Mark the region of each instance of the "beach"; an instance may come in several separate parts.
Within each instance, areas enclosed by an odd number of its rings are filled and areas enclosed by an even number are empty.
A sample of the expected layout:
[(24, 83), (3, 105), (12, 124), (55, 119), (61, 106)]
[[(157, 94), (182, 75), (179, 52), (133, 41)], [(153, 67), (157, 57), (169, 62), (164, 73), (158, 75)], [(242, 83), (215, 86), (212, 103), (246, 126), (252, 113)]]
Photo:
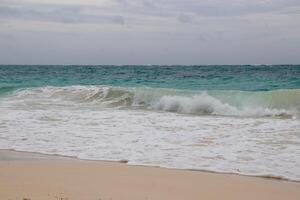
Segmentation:
[(85, 160), (99, 160), (114, 161), (127, 160), (129, 165), (159, 166), (165, 168), (188, 169), (245, 175), (280, 178), (300, 182), (300, 112), (299, 108), (300, 96), (300, 84), (297, 80), (300, 76), (300, 67), (291, 65), (275, 66), (270, 65), (256, 66), (102, 66), (42, 66), (10, 66), (0, 65), (0, 149), (9, 149), (20, 151), (70, 156)]
[(230, 0), (226, 1), (166, 0), (151, 1), (146, 0), (0, 0), (0, 200), (300, 200), (300, 0)]
[(65, 65), (51, 66), (38, 65), (34, 66), (12, 66), (0, 65), (0, 150), (0, 200), (157, 200), (198, 200), (223, 199), (227, 200), (254, 199), (287, 200), (300, 199), (300, 112), (299, 108), (300, 90), (300, 66), (287, 65), (275, 66), (271, 65), (219, 66), (72, 66)]
[(89, 161), (66, 157), (50, 156), (40, 154), (1, 150), (0, 155), (0, 199), (6, 200), (10, 199), (51, 200), (83, 200), (130, 200), (155, 199), (159, 200), (200, 199), (228, 199), (232, 200), (237, 199), (270, 199), (274, 200), (279, 199), (284, 199), (295, 200), (300, 198), (300, 183), (266, 178), (204, 172), (198, 171), (169, 169), (156, 167), (136, 166), (130, 166), (124, 163), (100, 161)]

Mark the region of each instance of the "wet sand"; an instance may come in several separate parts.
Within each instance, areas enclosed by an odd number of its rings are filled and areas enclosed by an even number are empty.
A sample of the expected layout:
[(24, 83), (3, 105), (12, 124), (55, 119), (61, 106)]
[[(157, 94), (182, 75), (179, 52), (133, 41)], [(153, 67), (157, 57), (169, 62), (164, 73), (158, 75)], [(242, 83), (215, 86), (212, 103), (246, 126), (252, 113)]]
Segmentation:
[(129, 166), (124, 163), (97, 161), (86, 161), (73, 158), (12, 151), (0, 150), (0, 199), (3, 200), (22, 200), (26, 199), (35, 200), (124, 200), (186, 200), (197, 200), (201, 199), (208, 200), (220, 199), (237, 200), (254, 200), (265, 199), (275, 200), (279, 199), (300, 200), (300, 183), (273, 179), (224, 174), (220, 174), (195, 171), (167, 169), (155, 167)]

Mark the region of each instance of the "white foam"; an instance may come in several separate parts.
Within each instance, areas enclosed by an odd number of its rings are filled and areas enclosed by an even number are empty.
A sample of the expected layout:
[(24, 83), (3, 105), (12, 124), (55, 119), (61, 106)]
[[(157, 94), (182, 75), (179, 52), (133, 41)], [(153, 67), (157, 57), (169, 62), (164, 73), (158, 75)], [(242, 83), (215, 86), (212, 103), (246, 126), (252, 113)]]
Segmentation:
[[(228, 172), (255, 175), (270, 175), (279, 176), (300, 181), (300, 120), (291, 118), (249, 118), (232, 116), (204, 115), (190, 115), (152, 110), (138, 109), (133, 109), (105, 106), (97, 101), (93, 102), (95, 95), (102, 95), (102, 88), (100, 93), (93, 90), (88, 96), (89, 102), (83, 101), (78, 88), (59, 88), (60, 92), (52, 92), (52, 88), (41, 88), (34, 91), (26, 90), (7, 97), (0, 99), (0, 148), (73, 156), (85, 159), (114, 160), (128, 159), (130, 164), (156, 165), (166, 167), (211, 170), (221, 172)], [(232, 106), (221, 103), (203, 93), (202, 95), (189, 98), (182, 97), (178, 98), (171, 95), (159, 98), (159, 101), (150, 101), (161, 110), (179, 110), (184, 113), (196, 109), (206, 108), (212, 105), (214, 112), (223, 111), (232, 112)], [(68, 92), (68, 98), (60, 94)], [(83, 88), (82, 93), (87, 94)], [(39, 95), (31, 95), (36, 92)], [(200, 104), (198, 98), (202, 98)], [(71, 96), (69, 91), (73, 91)]]
[(65, 105), (82, 104), (104, 107), (119, 107), (161, 110), (166, 111), (189, 114), (206, 115), (210, 114), (223, 116), (270, 117), (278, 116), (281, 117), (295, 117), (299, 116), (300, 98), (300, 90), (289, 90), (266, 92), (252, 92), (230, 91), (211, 91), (209, 92), (185, 91), (166, 89), (142, 88), (128, 88), (101, 86), (72, 86), (68, 87), (50, 87), (22, 90), (15, 93), (10, 96), (11, 100), (22, 100), (26, 105), (33, 106), (44, 104), (58, 104)]

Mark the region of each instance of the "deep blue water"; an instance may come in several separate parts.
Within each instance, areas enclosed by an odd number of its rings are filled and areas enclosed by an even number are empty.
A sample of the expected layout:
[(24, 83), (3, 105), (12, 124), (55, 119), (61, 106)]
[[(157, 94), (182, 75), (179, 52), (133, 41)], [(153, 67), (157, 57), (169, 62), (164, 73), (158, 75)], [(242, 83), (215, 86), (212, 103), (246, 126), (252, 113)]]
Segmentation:
[(282, 89), (291, 89), (300, 88), (300, 65), (280, 65), (274, 66), (268, 65), (252, 66), (248, 65), (242, 66), (232, 66), (228, 65), (224, 66), (40, 66), (0, 65), (0, 94), (21, 88), (48, 86), (88, 85), (105, 85), (133, 87), (141, 86), (165, 88), (185, 89), (194, 90), (231, 90), (254, 91), (264, 91)]

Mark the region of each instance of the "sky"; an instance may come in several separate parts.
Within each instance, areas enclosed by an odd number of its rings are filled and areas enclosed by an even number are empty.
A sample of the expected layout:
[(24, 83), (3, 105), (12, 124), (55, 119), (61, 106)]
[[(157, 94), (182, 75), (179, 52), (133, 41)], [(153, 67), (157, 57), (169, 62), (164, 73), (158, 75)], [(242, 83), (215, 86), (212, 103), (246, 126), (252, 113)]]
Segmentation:
[(158, 0), (154, 1), (146, 0), (0, 0), (0, 64), (72, 64), (105, 65), (109, 64), (126, 65), (146, 65), (150, 64), (165, 65), (240, 64), (300, 64), (300, 0)]

